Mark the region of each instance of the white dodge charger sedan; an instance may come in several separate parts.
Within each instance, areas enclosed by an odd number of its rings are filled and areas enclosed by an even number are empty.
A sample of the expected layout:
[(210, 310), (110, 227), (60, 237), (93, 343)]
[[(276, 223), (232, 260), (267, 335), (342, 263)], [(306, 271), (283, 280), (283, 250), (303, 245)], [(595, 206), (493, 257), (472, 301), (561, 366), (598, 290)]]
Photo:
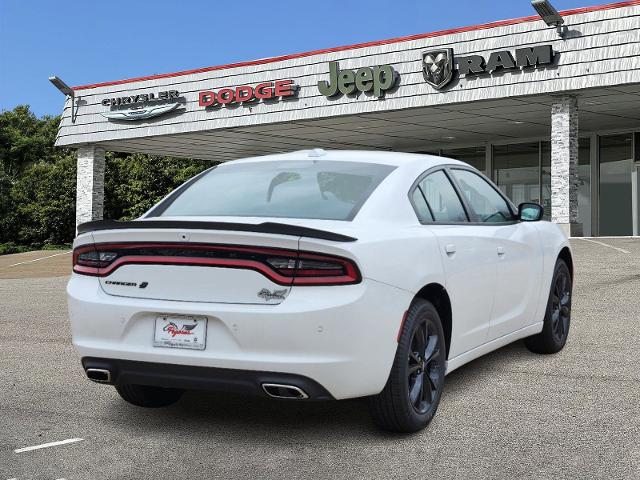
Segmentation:
[(440, 157), (388, 152), (313, 150), (238, 160), (213, 167), (180, 186), (138, 220), (125, 222), (97, 221), (81, 224), (74, 244), (73, 273), (67, 289), (74, 344), (89, 380), (113, 385), (125, 400), (138, 406), (157, 407), (175, 403), (187, 388), (256, 394), (299, 401), (368, 397), (373, 420), (384, 429), (403, 432), (417, 431), (429, 423), (438, 407), (447, 373), (480, 356), (521, 338), (534, 353), (555, 353), (565, 346), (570, 323), (573, 264), (569, 243), (561, 227), (542, 220), (542, 206), (528, 202), (516, 208), (488, 178), (464, 163)]

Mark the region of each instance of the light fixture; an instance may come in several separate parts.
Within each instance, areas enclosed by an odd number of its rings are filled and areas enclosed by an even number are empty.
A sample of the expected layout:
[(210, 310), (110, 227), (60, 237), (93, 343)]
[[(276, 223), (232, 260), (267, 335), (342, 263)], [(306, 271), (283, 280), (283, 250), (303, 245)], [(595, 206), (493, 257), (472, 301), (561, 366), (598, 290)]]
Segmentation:
[(74, 97), (74, 92), (72, 88), (70, 87), (63, 81), (58, 77), (56, 76), (51, 76), (50, 78), (49, 76), (49, 81), (61, 92), (65, 95), (72, 97)]
[(74, 90), (58, 77), (56, 76), (50, 76), (49, 80), (57, 89), (71, 100), (71, 120), (74, 124), (76, 120), (76, 114), (75, 95)]
[(564, 37), (566, 34), (567, 27), (563, 27), (564, 19), (557, 10), (551, 3), (549, 0), (532, 0), (531, 3), (533, 7), (544, 22), (549, 26), (556, 27), (560, 36)]

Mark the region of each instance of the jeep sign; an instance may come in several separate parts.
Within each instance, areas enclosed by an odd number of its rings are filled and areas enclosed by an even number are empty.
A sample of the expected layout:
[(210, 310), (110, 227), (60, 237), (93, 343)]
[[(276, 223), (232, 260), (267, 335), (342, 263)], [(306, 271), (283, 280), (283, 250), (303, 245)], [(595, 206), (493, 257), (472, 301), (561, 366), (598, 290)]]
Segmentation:
[(392, 88), (396, 84), (399, 74), (389, 65), (359, 68), (355, 71), (350, 69), (344, 70), (340, 70), (338, 62), (334, 61), (329, 63), (329, 81), (318, 81), (318, 88), (321, 94), (328, 97), (342, 94), (346, 95), (353, 94), (357, 92), (372, 92), (375, 97), (383, 97), (386, 91)]

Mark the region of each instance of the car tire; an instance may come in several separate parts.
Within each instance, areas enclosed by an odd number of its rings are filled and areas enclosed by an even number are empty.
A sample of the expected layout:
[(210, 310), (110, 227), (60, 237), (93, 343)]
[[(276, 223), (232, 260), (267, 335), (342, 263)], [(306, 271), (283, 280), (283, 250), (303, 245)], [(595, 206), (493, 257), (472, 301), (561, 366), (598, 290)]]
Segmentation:
[(525, 339), (525, 344), (530, 351), (540, 354), (551, 354), (559, 352), (565, 346), (568, 336), (570, 324), (571, 310), (572, 280), (571, 274), (567, 265), (562, 259), (558, 259), (556, 263), (552, 280), (543, 326), (542, 332), (538, 334)]
[(398, 346), (391, 371), (386, 384), (381, 393), (369, 398), (369, 409), (374, 422), (381, 429), (394, 432), (409, 433), (419, 431), (428, 425), (436, 412), (443, 391), (446, 363), (446, 350), (444, 333), (439, 315), (435, 307), (428, 301), (418, 299), (413, 302), (406, 315), (398, 341)]
[(115, 386), (116, 390), (123, 399), (129, 403), (137, 406), (151, 408), (156, 408), (168, 406), (178, 401), (185, 391), (180, 389), (165, 388), (153, 386), (129, 384)]

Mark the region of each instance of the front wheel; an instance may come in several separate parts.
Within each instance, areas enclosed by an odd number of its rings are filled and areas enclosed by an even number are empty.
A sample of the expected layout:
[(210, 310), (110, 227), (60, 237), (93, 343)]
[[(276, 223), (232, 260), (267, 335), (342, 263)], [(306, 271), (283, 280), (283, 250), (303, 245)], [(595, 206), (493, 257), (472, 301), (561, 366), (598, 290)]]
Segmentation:
[(559, 352), (565, 345), (568, 337), (571, 315), (572, 280), (570, 271), (566, 263), (559, 258), (555, 266), (542, 332), (538, 334), (525, 339), (525, 344), (530, 351), (541, 354), (551, 354)]
[(125, 384), (123, 385), (116, 385), (115, 387), (120, 396), (126, 401), (134, 405), (142, 407), (155, 408), (168, 406), (178, 401), (185, 390), (143, 385)]
[(444, 384), (446, 353), (444, 334), (438, 312), (430, 302), (423, 300), (415, 300), (407, 314), (399, 340), (396, 354), (389, 378), (382, 392), (369, 400), (371, 414), (375, 423), (384, 430), (407, 433), (419, 431), (427, 426), (435, 414), (440, 400)]

